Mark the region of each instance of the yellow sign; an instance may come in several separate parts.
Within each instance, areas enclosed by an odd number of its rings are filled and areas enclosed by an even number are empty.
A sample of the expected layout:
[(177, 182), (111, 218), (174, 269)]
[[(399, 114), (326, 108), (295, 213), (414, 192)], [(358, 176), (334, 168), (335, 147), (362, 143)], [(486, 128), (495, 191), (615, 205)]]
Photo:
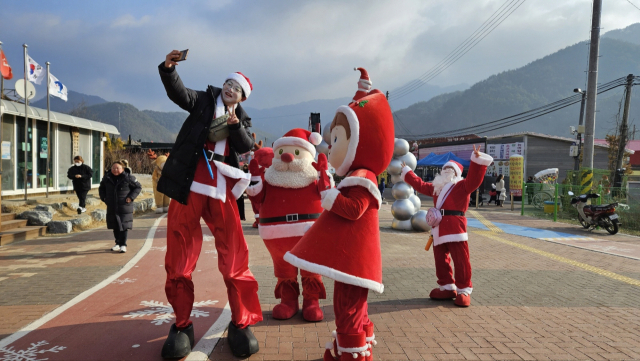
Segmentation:
[(512, 196), (522, 196), (523, 175), (524, 171), (524, 160), (523, 156), (513, 154), (509, 159), (508, 165), (509, 167), (509, 185)]

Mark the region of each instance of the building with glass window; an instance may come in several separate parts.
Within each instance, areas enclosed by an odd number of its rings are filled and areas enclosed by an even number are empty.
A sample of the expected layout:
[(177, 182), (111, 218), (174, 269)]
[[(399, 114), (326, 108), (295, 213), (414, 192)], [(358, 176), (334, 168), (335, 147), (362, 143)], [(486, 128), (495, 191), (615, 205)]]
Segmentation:
[[(47, 110), (28, 106), (28, 124), (25, 124), (25, 104), (0, 99), (2, 117), (1, 138), (2, 196), (24, 195), (26, 186), (28, 194), (40, 194), (46, 191), (46, 174), (47, 159), (49, 155), (49, 192), (69, 191), (73, 189), (71, 180), (67, 178), (67, 171), (73, 164), (73, 159), (77, 154), (83, 157), (85, 163), (93, 169), (92, 183), (94, 188), (98, 187), (103, 174), (104, 137), (106, 132), (110, 135), (120, 134), (115, 126), (51, 111), (50, 116), (51, 124), (49, 142), (47, 140)], [(24, 174), (25, 165), (27, 170), (26, 180)]]

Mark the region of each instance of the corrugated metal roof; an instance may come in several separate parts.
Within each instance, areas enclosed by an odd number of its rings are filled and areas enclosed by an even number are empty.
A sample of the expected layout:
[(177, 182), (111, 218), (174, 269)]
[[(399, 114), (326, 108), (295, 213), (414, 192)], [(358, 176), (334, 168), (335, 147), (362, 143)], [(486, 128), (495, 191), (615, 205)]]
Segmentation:
[[(488, 136), (487, 139), (497, 139), (510, 137), (514, 137), (526, 135), (538, 137), (565, 141), (568, 142), (574, 142), (577, 140), (574, 138), (568, 138), (562, 137), (533, 132), (520, 132), (516, 133), (512, 133), (500, 135)], [(602, 140), (594, 139), (594, 146), (605, 148), (609, 148), (608, 142)], [(626, 150), (630, 152), (629, 153), (633, 154), (635, 153), (634, 149), (629, 147), (630, 140), (628, 144), (627, 144)]]
[[(120, 134), (118, 130), (115, 126), (70, 115), (58, 112), (50, 111), (50, 118), (51, 122), (81, 128), (106, 132), (106, 133), (119, 135)], [(3, 113), (16, 115), (24, 117), (25, 115), (25, 108), (24, 104), (5, 100), (0, 100), (3, 107)], [(47, 121), (47, 110), (28, 106), (28, 114), (29, 118), (43, 120)]]

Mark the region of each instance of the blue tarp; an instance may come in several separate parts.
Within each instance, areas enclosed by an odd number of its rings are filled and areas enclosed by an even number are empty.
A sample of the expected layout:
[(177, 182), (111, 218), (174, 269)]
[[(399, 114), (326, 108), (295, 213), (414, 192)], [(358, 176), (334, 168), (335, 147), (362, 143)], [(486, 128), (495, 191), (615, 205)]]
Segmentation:
[(468, 168), (470, 165), (470, 161), (462, 159), (456, 156), (451, 152), (444, 153), (446, 154), (437, 155), (434, 153), (429, 154), (428, 156), (418, 161), (417, 164), (419, 166), (429, 166), (442, 167), (447, 161), (453, 160), (461, 164), (464, 168)]

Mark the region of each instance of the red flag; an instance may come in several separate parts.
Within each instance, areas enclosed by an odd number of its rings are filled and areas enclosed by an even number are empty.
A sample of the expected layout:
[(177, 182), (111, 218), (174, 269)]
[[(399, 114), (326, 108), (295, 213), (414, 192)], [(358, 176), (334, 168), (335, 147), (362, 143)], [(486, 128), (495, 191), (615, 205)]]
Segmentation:
[(9, 80), (13, 78), (12, 70), (10, 66), (7, 61), (3, 51), (0, 48), (0, 71), (2, 75), (5, 79)]

